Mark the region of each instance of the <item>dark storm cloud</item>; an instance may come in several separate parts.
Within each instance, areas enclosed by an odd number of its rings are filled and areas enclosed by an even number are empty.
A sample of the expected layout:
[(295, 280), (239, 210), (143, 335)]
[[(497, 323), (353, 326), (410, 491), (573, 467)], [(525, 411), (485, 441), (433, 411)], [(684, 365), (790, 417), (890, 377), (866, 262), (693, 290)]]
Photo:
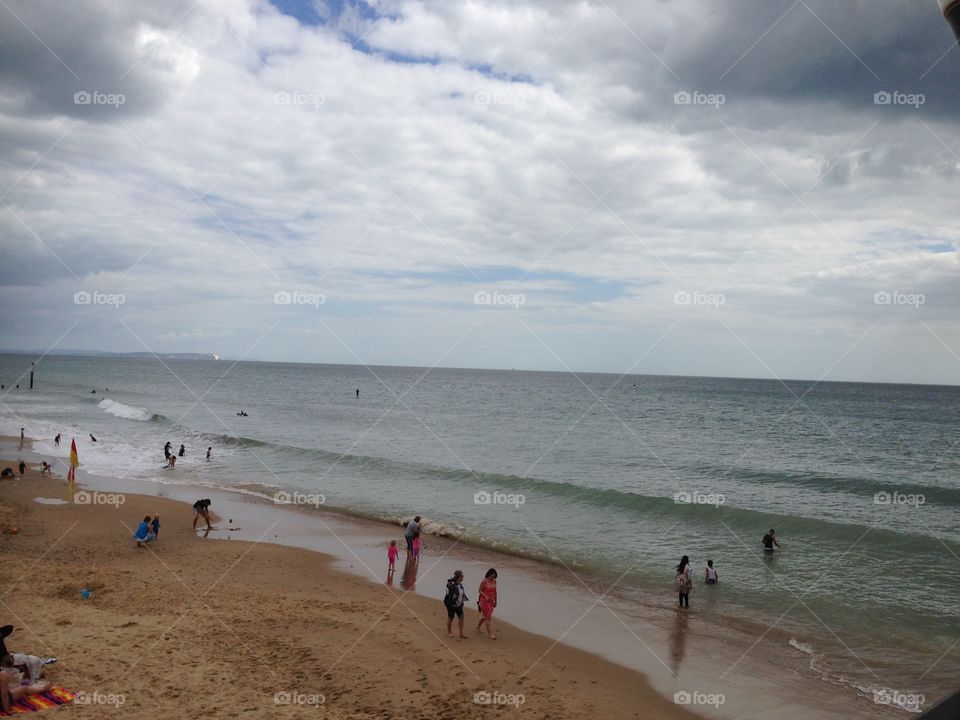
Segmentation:
[[(897, 0), (781, 0), (731, 0), (723, 3), (712, 3), (687, 34), (681, 33), (665, 46), (663, 58), (685, 84), (702, 91), (725, 93), (731, 101), (750, 97), (792, 101), (832, 101), (871, 112), (913, 112), (941, 116), (955, 115), (960, 108), (960, 94), (956, 93), (956, 50), (941, 59), (955, 41), (935, 2), (904, 2)], [(875, 106), (874, 94), (882, 91), (925, 95), (923, 105)], [(688, 3), (669, 3), (666, 8), (690, 7)]]
[(80, 0), (65, 3), (54, 0), (12, 0), (0, 7), (0, 93), (4, 98), (6, 112), (24, 115), (65, 115), (90, 120), (107, 120), (153, 110), (163, 101), (165, 77), (171, 70), (169, 63), (143, 46), (151, 27), (165, 29), (177, 22), (190, 22), (184, 13), (190, 5), (181, 0), (158, 3), (117, 3)]

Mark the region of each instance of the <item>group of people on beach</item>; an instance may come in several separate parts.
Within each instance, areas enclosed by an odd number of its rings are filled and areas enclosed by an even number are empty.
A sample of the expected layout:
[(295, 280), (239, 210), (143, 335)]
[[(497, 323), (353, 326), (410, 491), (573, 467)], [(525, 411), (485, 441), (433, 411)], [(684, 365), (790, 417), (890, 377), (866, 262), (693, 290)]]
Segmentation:
[[(675, 589), (678, 594), (680, 608), (689, 607), (689, 594), (693, 587), (692, 569), (688, 555), (684, 555), (676, 568)], [(775, 529), (771, 528), (761, 539), (764, 554), (770, 554), (781, 547), (776, 538)], [(708, 560), (704, 570), (704, 585), (716, 585), (719, 581), (719, 574), (712, 560)]]
[(160, 528), (160, 523), (159, 514), (152, 517), (147, 515), (139, 525), (134, 534), (135, 539), (138, 547), (142, 547), (147, 543), (158, 540)]
[[(185, 456), (186, 452), (185, 444), (181, 443), (178, 453), (174, 453), (172, 449), (173, 445), (169, 440), (164, 446), (164, 455), (166, 462), (165, 468), (174, 468), (176, 464), (178, 457), (181, 458)], [(206, 460), (210, 460), (212, 456), (212, 447), (208, 447), (206, 453)]]
[[(456, 570), (453, 576), (447, 580), (443, 602), (447, 612), (447, 635), (453, 637), (452, 627), (454, 618), (458, 619), (459, 638), (468, 639), (464, 632), (464, 606), (469, 600), (463, 587), (464, 577), (463, 570)], [(479, 633), (485, 631), (492, 640), (497, 638), (492, 626), (492, 616), (497, 604), (497, 571), (493, 568), (489, 568), (479, 586), (478, 593), (478, 611), (481, 616), (475, 629)], [(408, 565), (418, 563), (421, 550), (422, 517), (418, 515), (407, 523), (404, 532)], [(399, 551), (396, 540), (391, 540), (387, 550), (388, 562), (388, 584), (392, 579)]]

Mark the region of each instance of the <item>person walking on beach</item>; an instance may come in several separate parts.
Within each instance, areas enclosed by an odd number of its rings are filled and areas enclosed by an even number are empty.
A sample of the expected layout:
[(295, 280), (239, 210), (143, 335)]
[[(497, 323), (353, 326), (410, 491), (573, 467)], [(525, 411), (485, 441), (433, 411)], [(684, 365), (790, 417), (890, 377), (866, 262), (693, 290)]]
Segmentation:
[(763, 543), (765, 553), (774, 553), (774, 544), (778, 550), (781, 546), (776, 539), (775, 531), (772, 527), (768, 533), (764, 535), (761, 542)]
[(446, 594), (444, 598), (444, 603), (448, 612), (447, 633), (448, 637), (453, 637), (452, 628), (452, 624), (454, 616), (458, 617), (459, 635), (460, 639), (468, 639), (463, 631), (464, 621), (463, 606), (468, 599), (463, 588), (464, 573), (460, 570), (456, 570), (452, 578), (449, 579), (446, 584)]
[(408, 555), (413, 553), (413, 538), (415, 533), (419, 532), (420, 528), (421, 516), (417, 515), (408, 524), (405, 530), (404, 535), (406, 542)]
[(204, 518), (206, 522), (208, 531), (212, 527), (209, 515), (209, 507), (211, 503), (211, 499), (200, 499), (193, 504), (194, 515), (193, 524), (193, 529), (196, 530), (197, 522), (200, 517)]
[(25, 462), (21, 460), (19, 463), (18, 467), (19, 471), (19, 477), (21, 480), (24, 479), (25, 471), (26, 467)]
[(492, 629), (492, 615), (497, 604), (497, 572), (494, 568), (490, 568), (486, 573), (484, 579), (481, 581), (478, 592), (478, 608), (481, 618), (476, 628), (476, 632), (481, 632), (485, 623), (486, 625), (486, 631), (490, 638), (495, 640), (497, 636)]
[(679, 603), (680, 607), (689, 607), (689, 594), (693, 585), (688, 556), (684, 555), (676, 569), (676, 573), (675, 588), (679, 596)]
[(391, 540), (388, 550), (388, 575), (392, 575), (395, 571), (395, 565), (399, 552), (395, 540)]
[(55, 437), (54, 439), (55, 447), (59, 447), (60, 445), (61, 435), (59, 432)]
[(183, 457), (185, 454), (185, 445), (181, 444), (180, 448), (178, 453), (179, 457)]
[(714, 567), (713, 560), (708, 560), (705, 570), (705, 584), (717, 584), (719, 580), (718, 572)]

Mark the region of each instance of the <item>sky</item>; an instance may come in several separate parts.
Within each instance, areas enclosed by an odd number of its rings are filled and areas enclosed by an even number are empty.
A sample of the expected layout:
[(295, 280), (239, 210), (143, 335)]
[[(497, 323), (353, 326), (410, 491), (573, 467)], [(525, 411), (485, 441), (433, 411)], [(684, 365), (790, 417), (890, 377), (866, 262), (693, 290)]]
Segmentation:
[(959, 384), (960, 380), (960, 234), (956, 220), (960, 154), (960, 51), (934, 0), (590, 0), (175, 0), (123, 3), (107, 0), (3, 0), (0, 11), (0, 349), (216, 352), (226, 357), (259, 360)]

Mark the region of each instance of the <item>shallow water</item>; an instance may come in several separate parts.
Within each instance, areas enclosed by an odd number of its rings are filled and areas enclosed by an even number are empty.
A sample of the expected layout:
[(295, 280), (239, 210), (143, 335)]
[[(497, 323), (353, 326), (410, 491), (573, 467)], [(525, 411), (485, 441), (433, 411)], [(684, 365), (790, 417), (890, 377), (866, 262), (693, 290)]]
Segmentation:
[[(960, 489), (957, 441), (960, 389), (945, 387), (604, 375), (273, 364), (54, 357), (40, 363), (37, 390), (9, 392), (0, 407), (0, 430), (46, 438), (37, 449), (65, 458), (69, 441), (53, 449), (52, 435), (77, 438), (85, 468), (114, 477), (229, 488), (269, 496), (285, 491), (292, 499), (377, 519), (398, 520), (418, 512), (430, 519), (429, 529), (455, 535), (472, 544), (545, 560), (595, 578), (620, 579), (613, 593), (624, 603), (665, 610), (673, 605), (672, 567), (687, 553), (699, 574), (707, 558), (715, 561), (721, 576), (720, 588), (696, 588), (692, 598), (731, 626), (769, 628), (795, 642), (787, 651), (832, 682), (846, 684), (854, 695), (886, 690), (936, 697), (951, 689), (957, 675), (956, 650), (939, 659), (960, 636), (959, 580), (952, 570), (960, 554)], [(0, 357), (0, 381), (9, 385), (30, 363), (25, 356)], [(187, 453), (174, 470), (162, 469), (164, 441), (187, 445)], [(761, 534), (775, 526), (784, 551), (770, 558), (759, 552)], [(207, 446), (213, 446), (213, 461), (202, 459)]]

